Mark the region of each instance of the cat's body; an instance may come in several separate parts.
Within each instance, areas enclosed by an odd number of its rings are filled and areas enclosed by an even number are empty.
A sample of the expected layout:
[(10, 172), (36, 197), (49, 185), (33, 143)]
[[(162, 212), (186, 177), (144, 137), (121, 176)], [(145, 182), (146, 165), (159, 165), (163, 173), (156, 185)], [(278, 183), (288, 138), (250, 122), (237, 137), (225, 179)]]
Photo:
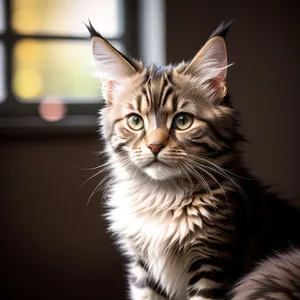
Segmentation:
[[(224, 299), (231, 285), (252, 268), (255, 261), (264, 258), (275, 250), (285, 250), (291, 245), (300, 245), (300, 234), (296, 233), (300, 225), (300, 218), (298, 212), (268, 192), (243, 167), (237, 145), (242, 140), (237, 131), (236, 113), (232, 107), (227, 94), (226, 80), (227, 58), (224, 38), (229, 24), (222, 24), (190, 63), (160, 68), (153, 66), (146, 68), (142, 64), (131, 60), (119, 53), (91, 28), (94, 55), (104, 83), (104, 90), (107, 106), (102, 110), (101, 125), (111, 168), (111, 185), (108, 190), (106, 204), (110, 231), (116, 236), (116, 240), (128, 260), (128, 272), (131, 300), (159, 299), (182, 300)], [(240, 299), (236, 288), (236, 299)]]

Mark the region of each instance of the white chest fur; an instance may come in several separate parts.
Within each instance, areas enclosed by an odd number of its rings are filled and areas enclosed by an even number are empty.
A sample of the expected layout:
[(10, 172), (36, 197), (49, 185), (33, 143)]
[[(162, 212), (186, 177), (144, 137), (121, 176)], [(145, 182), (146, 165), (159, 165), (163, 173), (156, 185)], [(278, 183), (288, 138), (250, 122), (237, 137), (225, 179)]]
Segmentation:
[(142, 179), (133, 181), (129, 180), (120, 182), (112, 188), (108, 203), (110, 210), (108, 214), (108, 218), (110, 222), (110, 230), (119, 236), (123, 250), (130, 255), (135, 255), (147, 261), (149, 270), (154, 278), (162, 284), (168, 293), (173, 295), (180, 299), (181, 295), (178, 295), (178, 290), (183, 291), (187, 283), (181, 274), (187, 270), (188, 265), (183, 259), (171, 251), (171, 246), (185, 237), (189, 230), (188, 226), (186, 222), (178, 222), (178, 218), (174, 217), (174, 210), (179, 207), (187, 192), (173, 186), (168, 186), (154, 182), (147, 182)]

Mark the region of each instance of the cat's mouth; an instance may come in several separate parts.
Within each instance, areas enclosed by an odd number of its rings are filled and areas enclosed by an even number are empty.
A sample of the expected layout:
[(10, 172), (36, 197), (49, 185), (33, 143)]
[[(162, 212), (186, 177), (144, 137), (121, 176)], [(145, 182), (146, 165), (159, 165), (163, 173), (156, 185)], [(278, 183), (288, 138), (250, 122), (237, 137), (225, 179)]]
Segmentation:
[(164, 180), (175, 177), (179, 176), (182, 174), (180, 172), (170, 165), (161, 160), (157, 158), (154, 158), (153, 160), (148, 163), (144, 166), (143, 167), (143, 171), (150, 177), (155, 180)]
[(144, 166), (142, 167), (146, 168), (152, 166), (162, 166), (171, 167), (171, 166), (161, 160), (156, 157), (151, 161), (149, 162)]

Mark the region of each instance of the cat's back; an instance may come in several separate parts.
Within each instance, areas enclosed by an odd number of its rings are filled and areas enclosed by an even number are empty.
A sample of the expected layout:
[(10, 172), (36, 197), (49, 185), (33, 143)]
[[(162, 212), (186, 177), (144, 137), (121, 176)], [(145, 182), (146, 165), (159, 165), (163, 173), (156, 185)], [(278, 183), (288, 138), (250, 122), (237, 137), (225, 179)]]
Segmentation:
[(234, 296), (231, 300), (237, 300), (272, 299), (289, 300), (300, 299), (300, 249), (293, 249), (283, 254), (279, 254), (262, 262), (249, 274), (242, 279), (236, 286), (233, 291)]

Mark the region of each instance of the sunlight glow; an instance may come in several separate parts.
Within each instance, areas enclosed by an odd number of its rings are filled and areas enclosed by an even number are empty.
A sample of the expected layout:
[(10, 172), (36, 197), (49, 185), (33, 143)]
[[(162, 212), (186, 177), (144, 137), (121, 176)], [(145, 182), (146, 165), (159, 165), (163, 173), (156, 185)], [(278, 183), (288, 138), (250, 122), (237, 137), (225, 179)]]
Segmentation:
[(18, 97), (25, 98), (31, 98), (40, 96), (40, 94), (43, 88), (43, 82), (42, 78), (40, 74), (37, 70), (31, 69), (22, 69), (17, 71), (14, 77), (13, 83), (15, 92)]
[(39, 33), (66, 35), (88, 36), (88, 32), (83, 23), (90, 19), (95, 27), (99, 29), (104, 36), (109, 37), (114, 37), (122, 34), (123, 28), (122, 20), (120, 17), (120, 11), (122, 7), (123, 0), (76, 0), (53, 0), (49, 1), (41, 0), (12, 0), (13, 14), (13, 26), (18, 32), (30, 34)]

